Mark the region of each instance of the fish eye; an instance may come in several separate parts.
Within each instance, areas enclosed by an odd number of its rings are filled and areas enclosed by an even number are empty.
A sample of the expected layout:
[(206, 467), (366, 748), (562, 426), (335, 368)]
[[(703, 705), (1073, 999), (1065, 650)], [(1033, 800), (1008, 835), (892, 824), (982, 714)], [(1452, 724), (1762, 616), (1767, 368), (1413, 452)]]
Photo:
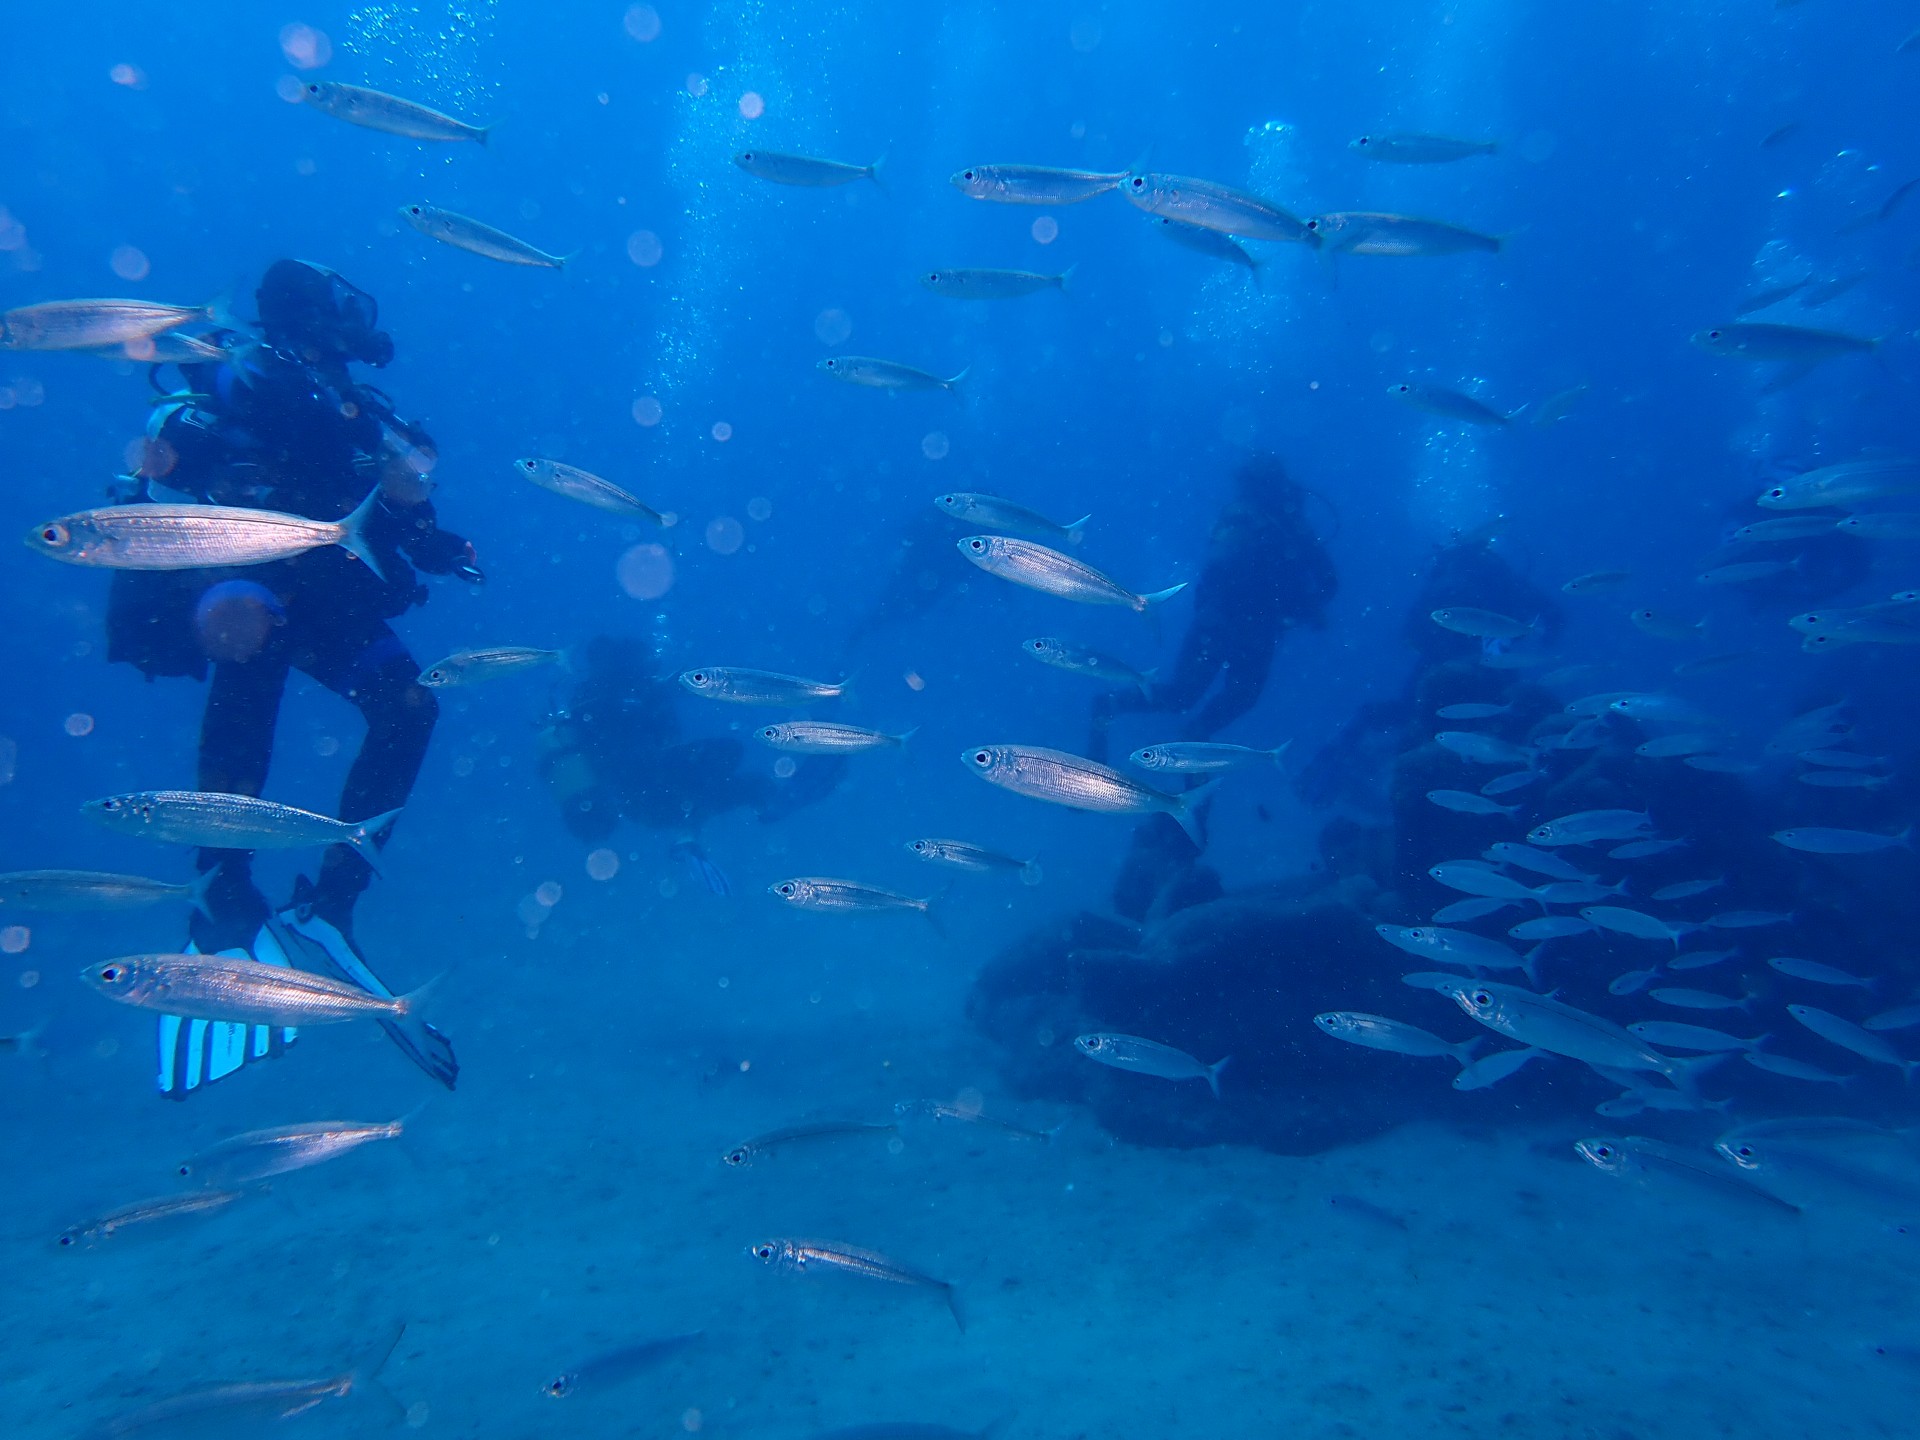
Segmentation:
[(692, 682), (696, 684), (704, 684), (708, 681), (705, 672), (695, 671), (690, 673), (689, 677)]
[(756, 1257), (765, 1260), (771, 1258), (774, 1252), (773, 1246), (769, 1244), (762, 1244), (754, 1247), (753, 1253)]
[(306, 88), (307, 93), (311, 95), (317, 95), (321, 93), (321, 86), (317, 83), (310, 83)]
[(968, 542), (969, 549), (975, 553), (984, 553), (987, 547), (985, 542), (976, 538)]
[(979, 766), (985, 766), (989, 764), (991, 760), (990, 753), (984, 750), (980, 750), (975, 752), (972, 757), (973, 763)]
[(1364, 147), (1371, 143), (1371, 137), (1363, 135), (1356, 140), (1356, 145)]
[(930, 282), (936, 283), (941, 279), (940, 272), (930, 272), (927, 278)]
[(1612, 1159), (1615, 1153), (1613, 1147), (1606, 1145), (1594, 1146), (1592, 1154), (1598, 1159), (1607, 1160)]
[(70, 1247), (75, 1243), (76, 1237), (72, 1232), (63, 1232), (57, 1239), (57, 1244), (63, 1247)]
[(1151, 762), (1155, 758), (1156, 752), (1151, 749), (1142, 749), (1139, 753), (1139, 758), (1143, 761)]
[(99, 973), (99, 978), (103, 981), (110, 983), (116, 982), (125, 974), (121, 966), (111, 964), (102, 967)]
[(754, 158), (753, 152), (743, 152), (740, 158), (742, 161), (751, 162)]
[(555, 1398), (561, 1398), (566, 1395), (568, 1388), (565, 1377), (559, 1377), (552, 1381), (544, 1388), (546, 1393)]
[(1318, 231), (1321, 223), (1318, 218), (1311, 218), (1305, 222), (1305, 227), (1310, 231)]
[(177, 1172), (180, 1176), (185, 1177), (191, 1175), (192, 1171), (192, 1167), (190, 1163), (183, 1163), (177, 1168)]
[(1473, 992), (1469, 998), (1475, 1005), (1487, 1005), (1491, 1003), (1492, 998), (1489, 992), (1482, 989)]
[(929, 844), (925, 841), (916, 841), (910, 843), (910, 848), (917, 853), (925, 853)]
[(837, 361), (830, 358), (823, 362), (826, 369), (833, 369), (837, 367)]
[(737, 1166), (745, 1162), (746, 1156), (744, 1149), (737, 1148), (726, 1153), (722, 1156), (723, 1162), (730, 1166)]
[(1735, 1152), (1737, 1156), (1743, 1159), (1752, 1159), (1754, 1155), (1754, 1151), (1750, 1145), (1742, 1145), (1737, 1147)]
[(1711, 340), (1720, 340), (1723, 336), (1723, 331), (1715, 329), (1707, 331), (1707, 338)]
[(43, 543), (50, 545), (63, 546), (69, 543), (71, 537), (67, 527), (56, 522), (43, 526), (39, 533), (39, 537)]
[(962, 172), (964, 180), (971, 181), (975, 179), (975, 172), (971, 170)]
[(444, 680), (445, 676), (445, 671), (438, 667), (436, 667), (427, 673), (426, 678), (428, 682), (437, 684)]
[(422, 207), (418, 205), (412, 205), (408, 207), (408, 213), (416, 216), (422, 214)]
[(1145, 189), (1145, 181), (1143, 177), (1137, 176), (1130, 177), (1129, 185), (1132, 190), (1139, 191)]
[(795, 886), (790, 882), (786, 882), (777, 887), (779, 893), (784, 896), (792, 896), (795, 892)]

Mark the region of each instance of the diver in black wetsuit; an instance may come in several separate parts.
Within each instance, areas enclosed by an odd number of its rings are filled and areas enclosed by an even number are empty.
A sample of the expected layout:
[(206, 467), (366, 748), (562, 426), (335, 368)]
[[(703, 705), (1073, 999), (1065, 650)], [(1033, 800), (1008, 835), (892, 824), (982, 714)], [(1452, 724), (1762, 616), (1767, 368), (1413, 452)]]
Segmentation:
[[(1253, 708), (1267, 683), (1282, 635), (1297, 624), (1324, 626), (1326, 607), (1337, 590), (1338, 578), (1324, 547), (1303, 514), (1309, 493), (1290, 479), (1277, 459), (1256, 456), (1235, 472), (1235, 493), (1215, 519), (1203, 574), (1194, 589), (1193, 615), (1167, 681), (1154, 684), (1149, 696), (1116, 689), (1095, 699), (1088, 755), (1105, 760), (1110, 726), (1116, 714), (1180, 712), (1186, 716), (1169, 739), (1208, 740)], [(1114, 905), (1123, 916), (1142, 919), (1158, 897), (1175, 894), (1183, 905), (1218, 894), (1218, 879), (1197, 871), (1198, 847), (1168, 816), (1154, 816), (1136, 829), (1132, 847), (1115, 886)]]
[[(109, 614), (109, 658), (128, 660), (149, 675), (213, 675), (200, 738), (197, 783), (201, 790), (258, 795), (265, 789), (281, 698), (292, 669), (307, 674), (360, 710), (368, 730), (343, 788), (337, 818), (357, 822), (398, 812), (411, 791), (435, 723), (438, 703), (417, 680), (420, 668), (388, 622), (427, 598), (414, 570), (483, 581), (471, 543), (440, 527), (429, 496), (434, 444), (421, 427), (396, 415), (384, 394), (349, 375), (351, 361), (383, 368), (394, 356), (372, 298), (323, 266), (285, 258), (268, 267), (257, 293), (262, 339), (222, 333), (223, 359), (182, 364), (187, 389), (155, 407), (140, 478), (146, 486), (199, 500), (338, 520), (380, 490), (364, 532), (378, 569), (333, 546), (241, 571), (127, 573), (117, 577)], [(280, 924), (252, 881), (250, 851), (201, 850), (197, 868), (217, 871), (191, 930), (194, 948), (270, 959), (293, 944), (288, 929), (325, 949), (330, 966), (377, 988), (351, 941), (351, 915), (373, 872), (356, 850), (341, 844), (325, 852), (316, 882), (302, 881)], [(243, 1027), (210, 1041), (200, 1057), (174, 1055), (169, 1087), (168, 1030), (163, 1022), (162, 1088), (179, 1094), (252, 1058)], [(416, 1062), (451, 1084), (452, 1056), (424, 1057), (395, 1034)]]
[(718, 894), (730, 894), (730, 881), (702, 850), (696, 834), (708, 820), (734, 809), (750, 809), (762, 823), (776, 821), (829, 795), (847, 772), (844, 757), (800, 757), (787, 778), (775, 778), (771, 764), (755, 766), (740, 740), (722, 735), (686, 737), (679, 714), (685, 695), (673, 678), (658, 674), (653, 648), (636, 639), (599, 635), (586, 645), (584, 671), (560, 712), (550, 717), (540, 736), (540, 767), (570, 832), (589, 844), (606, 841), (623, 820), (651, 829), (679, 834), (672, 850), (708, 888)]

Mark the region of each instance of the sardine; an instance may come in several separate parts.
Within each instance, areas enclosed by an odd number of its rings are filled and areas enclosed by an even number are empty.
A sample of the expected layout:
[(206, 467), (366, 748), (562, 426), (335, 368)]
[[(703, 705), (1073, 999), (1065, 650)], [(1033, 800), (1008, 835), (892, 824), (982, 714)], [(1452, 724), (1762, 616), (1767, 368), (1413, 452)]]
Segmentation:
[(117, 833), (135, 835), (161, 842), (221, 849), (292, 849), (341, 844), (350, 845), (372, 866), (371, 848), (377, 836), (401, 814), (396, 810), (358, 822), (347, 822), (252, 796), (196, 791), (155, 791), (108, 797), (83, 803), (81, 812)]
[(302, 91), (305, 102), (324, 113), (355, 125), (404, 138), (441, 142), (471, 141), (485, 147), (492, 126), (474, 126), (420, 104), (378, 91), (336, 82), (309, 82)]
[(1433, 164), (1448, 163), (1471, 157), (1493, 155), (1500, 149), (1497, 141), (1478, 141), (1429, 134), (1401, 132), (1363, 135), (1350, 142), (1350, 149), (1375, 161), (1409, 164)]
[(1533, 625), (1489, 610), (1462, 606), (1449, 606), (1430, 611), (1430, 617), (1436, 625), (1452, 632), (1474, 638), (1501, 640), (1515, 640), (1532, 633)]
[(75, 870), (42, 870), (0, 874), (0, 905), (48, 913), (75, 913), (138, 909), (171, 899), (184, 900), (211, 918), (204, 898), (218, 870), (204, 871), (191, 883), (173, 884), (140, 876)]
[(863, 727), (824, 721), (792, 721), (765, 726), (756, 731), (756, 738), (773, 749), (796, 754), (821, 755), (842, 755), (903, 747), (915, 730), (892, 734)]
[(967, 842), (947, 839), (926, 838), (905, 843), (908, 851), (927, 861), (972, 873), (988, 873), (994, 871), (1011, 871), (1017, 873), (1024, 884), (1037, 886), (1044, 876), (1037, 860), (1025, 860)]
[(584, 1388), (593, 1391), (628, 1380), (664, 1362), (704, 1338), (704, 1330), (631, 1344), (597, 1355), (543, 1385), (542, 1392), (554, 1399), (568, 1398)]
[(382, 578), (383, 574), (362, 533), (381, 494), (377, 487), (356, 509), (339, 521), (327, 521), (279, 512), (203, 504), (141, 504), (96, 508), (41, 523), (25, 536), (28, 546), (54, 559), (81, 566), (138, 571), (162, 571), (252, 566), (290, 557), (331, 545), (342, 547)]
[(62, 1247), (89, 1246), (110, 1238), (124, 1229), (181, 1216), (204, 1214), (223, 1209), (250, 1192), (240, 1189), (205, 1190), (138, 1201), (72, 1226), (61, 1232), (55, 1242)]
[(800, 155), (760, 150), (750, 150), (735, 154), (733, 164), (757, 178), (784, 185), (805, 188), (836, 188), (864, 178), (880, 185), (879, 173), (884, 162), (884, 156), (868, 164), (862, 165)]
[(564, 255), (549, 254), (497, 228), (467, 216), (423, 203), (401, 206), (400, 214), (407, 223), (427, 237), (461, 250), (504, 263), (526, 267), (561, 269), (580, 252)]
[(434, 982), (402, 996), (380, 996), (339, 980), (282, 966), (219, 955), (185, 954), (143, 954), (92, 963), (79, 972), (82, 981), (107, 998), (136, 1008), (193, 1019), (283, 1027), (337, 1023), (362, 1018), (403, 1018), (416, 1014)]
[(1066, 205), (1079, 203), (1121, 187), (1129, 178), (1130, 171), (1102, 172), (1012, 164), (974, 166), (953, 173), (949, 182), (970, 198), (998, 203), (1036, 205)]
[(1879, 340), (1807, 327), (1757, 322), (1735, 322), (1695, 332), (1692, 343), (1716, 357), (1759, 362), (1781, 362), (1796, 366), (1809, 366), (1844, 355), (1872, 353), (1878, 348)]
[(1132, 173), (1126, 181), (1125, 192), (1131, 203), (1148, 213), (1247, 239), (1301, 243), (1313, 247), (1321, 242), (1309, 224), (1265, 199), (1212, 181), (1173, 175)]
[(1737, 1037), (1712, 1029), (1687, 1023), (1661, 1020), (1636, 1022), (1625, 1027), (1629, 1033), (1651, 1044), (1673, 1049), (1707, 1053), (1733, 1052), (1756, 1049), (1770, 1037), (1764, 1034), (1749, 1038)]
[(786, 1273), (835, 1272), (934, 1291), (941, 1294), (960, 1331), (965, 1331), (966, 1323), (957, 1288), (952, 1283), (923, 1274), (879, 1253), (839, 1242), (790, 1239), (773, 1239), (750, 1245), (749, 1255)]
[(1675, 1177), (1706, 1188), (1719, 1195), (1794, 1214), (1800, 1213), (1800, 1208), (1721, 1164), (1711, 1153), (1643, 1137), (1595, 1137), (1576, 1142), (1575, 1149), (1584, 1159), (1605, 1173), (1636, 1179), (1651, 1174)]
[(1207, 1082), (1216, 1100), (1220, 1098), (1219, 1076), (1232, 1059), (1227, 1055), (1208, 1066), (1186, 1052), (1150, 1039), (1111, 1032), (1093, 1032), (1076, 1037), (1075, 1048), (1088, 1058), (1110, 1067), (1172, 1080), (1202, 1079)]
[(1484, 1037), (1476, 1036), (1460, 1043), (1448, 1042), (1418, 1027), (1385, 1017), (1359, 1012), (1341, 1011), (1318, 1014), (1313, 1017), (1314, 1024), (1330, 1037), (1364, 1047), (1420, 1058), (1448, 1058), (1465, 1068)]
[(956, 542), (960, 553), (982, 570), (1030, 589), (1079, 603), (1121, 606), (1141, 612), (1186, 590), (1186, 582), (1143, 594), (1126, 589), (1101, 572), (1069, 556), (1036, 543), (998, 535), (974, 535)]
[(945, 298), (986, 300), (1020, 298), (1051, 289), (1065, 291), (1076, 266), (1069, 266), (1065, 271), (1051, 274), (1016, 270), (977, 268), (947, 268), (923, 272), (921, 282), (926, 289)]
[(779, 1128), (744, 1141), (728, 1149), (721, 1157), (723, 1163), (732, 1168), (742, 1167), (768, 1155), (774, 1149), (808, 1141), (838, 1139), (854, 1136), (898, 1135), (899, 1126), (894, 1123), (873, 1123), (853, 1121), (823, 1121)]
[(915, 898), (876, 886), (830, 877), (797, 877), (769, 885), (768, 892), (795, 908), (825, 913), (864, 914), (910, 911), (920, 913), (938, 926), (931, 908), (935, 897)]
[(561, 662), (565, 657), (563, 651), (523, 647), (492, 647), (454, 652), (420, 673), (419, 684), (429, 688), (447, 688), (473, 685), (504, 676)]
[(964, 1104), (930, 1100), (896, 1102), (895, 1110), (896, 1115), (923, 1114), (937, 1121), (949, 1121), (991, 1128), (1016, 1137), (1049, 1144), (1065, 1125), (1065, 1121), (1045, 1129), (1035, 1129), (1019, 1125), (984, 1113), (978, 1103)]
[(1920, 1061), (1905, 1060), (1880, 1034), (1867, 1030), (1820, 1008), (1792, 1003), (1787, 1008), (1790, 1015), (1815, 1034), (1870, 1061), (1899, 1069), (1909, 1082)]
[(1202, 843), (1196, 807), (1219, 781), (1215, 780), (1178, 794), (1161, 791), (1132, 779), (1096, 761), (1045, 748), (1019, 745), (975, 746), (961, 753), (962, 766), (990, 783), (1026, 797), (1097, 813), (1118, 815), (1169, 814), (1197, 844)]
[(0, 349), (28, 351), (100, 351), (153, 339), (179, 326), (219, 320), (220, 305), (183, 306), (129, 299), (82, 299), (39, 303), (0, 312)]
[(1771, 838), (1788, 848), (1808, 853), (1827, 855), (1865, 854), (1903, 847), (1911, 847), (1913, 830), (1909, 827), (1894, 835), (1864, 831), (1826, 827), (1797, 827), (1774, 832)]
[(551, 492), (602, 510), (644, 519), (653, 524), (664, 526), (669, 523), (666, 517), (623, 489), (597, 475), (566, 463), (549, 459), (521, 458), (514, 462), (516, 470), (528, 481)]
[(387, 1122), (317, 1122), (257, 1130), (232, 1136), (198, 1153), (177, 1167), (177, 1173), (204, 1185), (225, 1186), (240, 1185), (324, 1163), (375, 1142), (400, 1138), (405, 1130), (406, 1116)]
[(816, 368), (832, 377), (857, 386), (885, 390), (956, 390), (969, 371), (967, 366), (951, 377), (944, 379), (929, 372), (898, 362), (871, 357), (846, 355), (821, 359)]
[(1499, 253), (1503, 243), (1502, 238), (1436, 220), (1374, 212), (1331, 212), (1306, 221), (1306, 226), (1329, 252), (1357, 255), (1404, 257), (1430, 257), (1472, 252)]
[(1452, 993), (1462, 1011), (1489, 1028), (1516, 1041), (1587, 1063), (1625, 1070), (1644, 1070), (1661, 1074), (1687, 1093), (1693, 1093), (1693, 1063), (1663, 1055), (1613, 1022), (1552, 999), (1513, 986), (1484, 981), (1462, 981)]
[(1153, 222), (1159, 233), (1183, 247), (1213, 259), (1236, 265), (1247, 270), (1253, 278), (1256, 288), (1260, 288), (1263, 262), (1250, 255), (1245, 248), (1229, 235), (1201, 226), (1166, 216), (1155, 216)]
[(933, 503), (945, 513), (959, 520), (985, 526), (996, 531), (1010, 531), (1032, 535), (1070, 545), (1078, 545), (1083, 538), (1085, 526), (1093, 519), (1090, 513), (1064, 525), (1055, 522), (1033, 510), (997, 496), (975, 492), (951, 492), (936, 497)]
[(1252, 767), (1281, 766), (1284, 755), (1292, 743), (1288, 741), (1273, 749), (1262, 749), (1219, 742), (1168, 742), (1139, 749), (1129, 755), (1130, 762), (1146, 770), (1183, 774), (1208, 774)]
[(1135, 686), (1144, 697), (1151, 694), (1151, 677), (1115, 658), (1061, 637), (1048, 636), (1023, 640), (1020, 648), (1025, 654), (1051, 667), (1111, 684)]
[(852, 683), (850, 679), (829, 683), (773, 672), (737, 667), (704, 667), (681, 672), (678, 678), (681, 685), (691, 693), (711, 700), (750, 705), (791, 707), (842, 697)]
[(1920, 461), (1902, 457), (1860, 459), (1817, 468), (1777, 482), (1761, 493), (1756, 502), (1763, 508), (1774, 510), (1790, 510), (1856, 506), (1888, 498), (1920, 493)]
[(1494, 409), (1469, 395), (1443, 387), (1401, 381), (1388, 387), (1388, 394), (1421, 411), (1442, 418), (1471, 424), (1495, 427), (1510, 424), (1514, 416)]
[(1448, 789), (1437, 789), (1426, 792), (1426, 798), (1432, 803), (1445, 809), (1461, 814), (1510, 816), (1517, 813), (1520, 807), (1516, 805), (1503, 805), (1481, 794)]

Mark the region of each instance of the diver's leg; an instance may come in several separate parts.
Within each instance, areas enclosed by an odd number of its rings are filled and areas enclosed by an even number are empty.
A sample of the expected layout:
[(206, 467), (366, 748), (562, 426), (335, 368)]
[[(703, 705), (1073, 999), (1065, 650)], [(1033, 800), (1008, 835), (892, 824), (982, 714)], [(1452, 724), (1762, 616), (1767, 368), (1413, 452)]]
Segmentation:
[[(422, 765), (439, 710), (433, 693), (418, 683), (420, 667), (388, 625), (375, 621), (321, 639), (294, 660), (300, 669), (361, 710), (368, 729), (344, 785), (336, 816), (345, 821), (362, 821), (403, 807)], [(313, 909), (347, 935), (352, 907), (371, 880), (373, 870), (354, 847), (337, 845), (327, 849), (311, 902)], [(383, 848), (388, 836), (383, 832), (373, 843)]]
[[(214, 664), (200, 735), (196, 784), (201, 791), (260, 796), (267, 780), (280, 705), (290, 665), (283, 645), (271, 643), (247, 661), (225, 661)], [(269, 909), (251, 880), (251, 850), (200, 849), (195, 859), (198, 871), (220, 870), (208, 889), (205, 914), (196, 912), (191, 923), (191, 935), (197, 948), (208, 953), (249, 944)]]

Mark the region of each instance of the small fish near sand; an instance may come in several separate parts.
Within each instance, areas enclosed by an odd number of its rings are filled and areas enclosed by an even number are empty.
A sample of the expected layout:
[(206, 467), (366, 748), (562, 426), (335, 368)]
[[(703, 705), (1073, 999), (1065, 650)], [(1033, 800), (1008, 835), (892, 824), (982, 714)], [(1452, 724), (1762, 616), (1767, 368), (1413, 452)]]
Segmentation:
[(774, 1151), (799, 1144), (861, 1137), (897, 1136), (900, 1128), (893, 1122), (875, 1123), (852, 1121), (822, 1121), (784, 1127), (753, 1137), (730, 1148), (721, 1155), (722, 1163), (731, 1168), (740, 1168), (767, 1157)]
[(1226, 1056), (1209, 1065), (1178, 1049), (1146, 1038), (1111, 1032), (1093, 1032), (1076, 1037), (1074, 1044), (1079, 1053), (1094, 1061), (1114, 1068), (1176, 1081), (1194, 1079), (1205, 1080), (1215, 1099), (1221, 1098), (1219, 1075), (1230, 1064), (1231, 1056)]
[(182, 1217), (208, 1214), (222, 1210), (251, 1192), (241, 1189), (214, 1190), (210, 1189), (137, 1201), (69, 1227), (58, 1234), (55, 1243), (62, 1248), (91, 1247), (111, 1238), (125, 1230)]
[(795, 1274), (838, 1273), (931, 1291), (941, 1296), (959, 1329), (965, 1332), (966, 1320), (958, 1289), (952, 1283), (929, 1276), (878, 1252), (839, 1242), (795, 1239), (771, 1239), (748, 1246), (748, 1255), (781, 1272)]
[(201, 1185), (232, 1186), (254, 1183), (278, 1175), (329, 1162), (368, 1145), (398, 1139), (405, 1133), (406, 1116), (391, 1121), (370, 1123), (345, 1121), (313, 1122), (252, 1131), (232, 1136), (195, 1154), (176, 1168), (178, 1174)]
[(560, 1374), (542, 1386), (542, 1393), (553, 1399), (565, 1399), (584, 1392), (594, 1394), (632, 1379), (661, 1365), (697, 1344), (706, 1336), (704, 1331), (693, 1332), (638, 1342), (601, 1353)]
[(562, 255), (548, 253), (498, 228), (459, 213), (418, 202), (400, 207), (400, 216), (412, 227), (428, 238), (481, 257), (516, 266), (560, 270), (580, 252)]

